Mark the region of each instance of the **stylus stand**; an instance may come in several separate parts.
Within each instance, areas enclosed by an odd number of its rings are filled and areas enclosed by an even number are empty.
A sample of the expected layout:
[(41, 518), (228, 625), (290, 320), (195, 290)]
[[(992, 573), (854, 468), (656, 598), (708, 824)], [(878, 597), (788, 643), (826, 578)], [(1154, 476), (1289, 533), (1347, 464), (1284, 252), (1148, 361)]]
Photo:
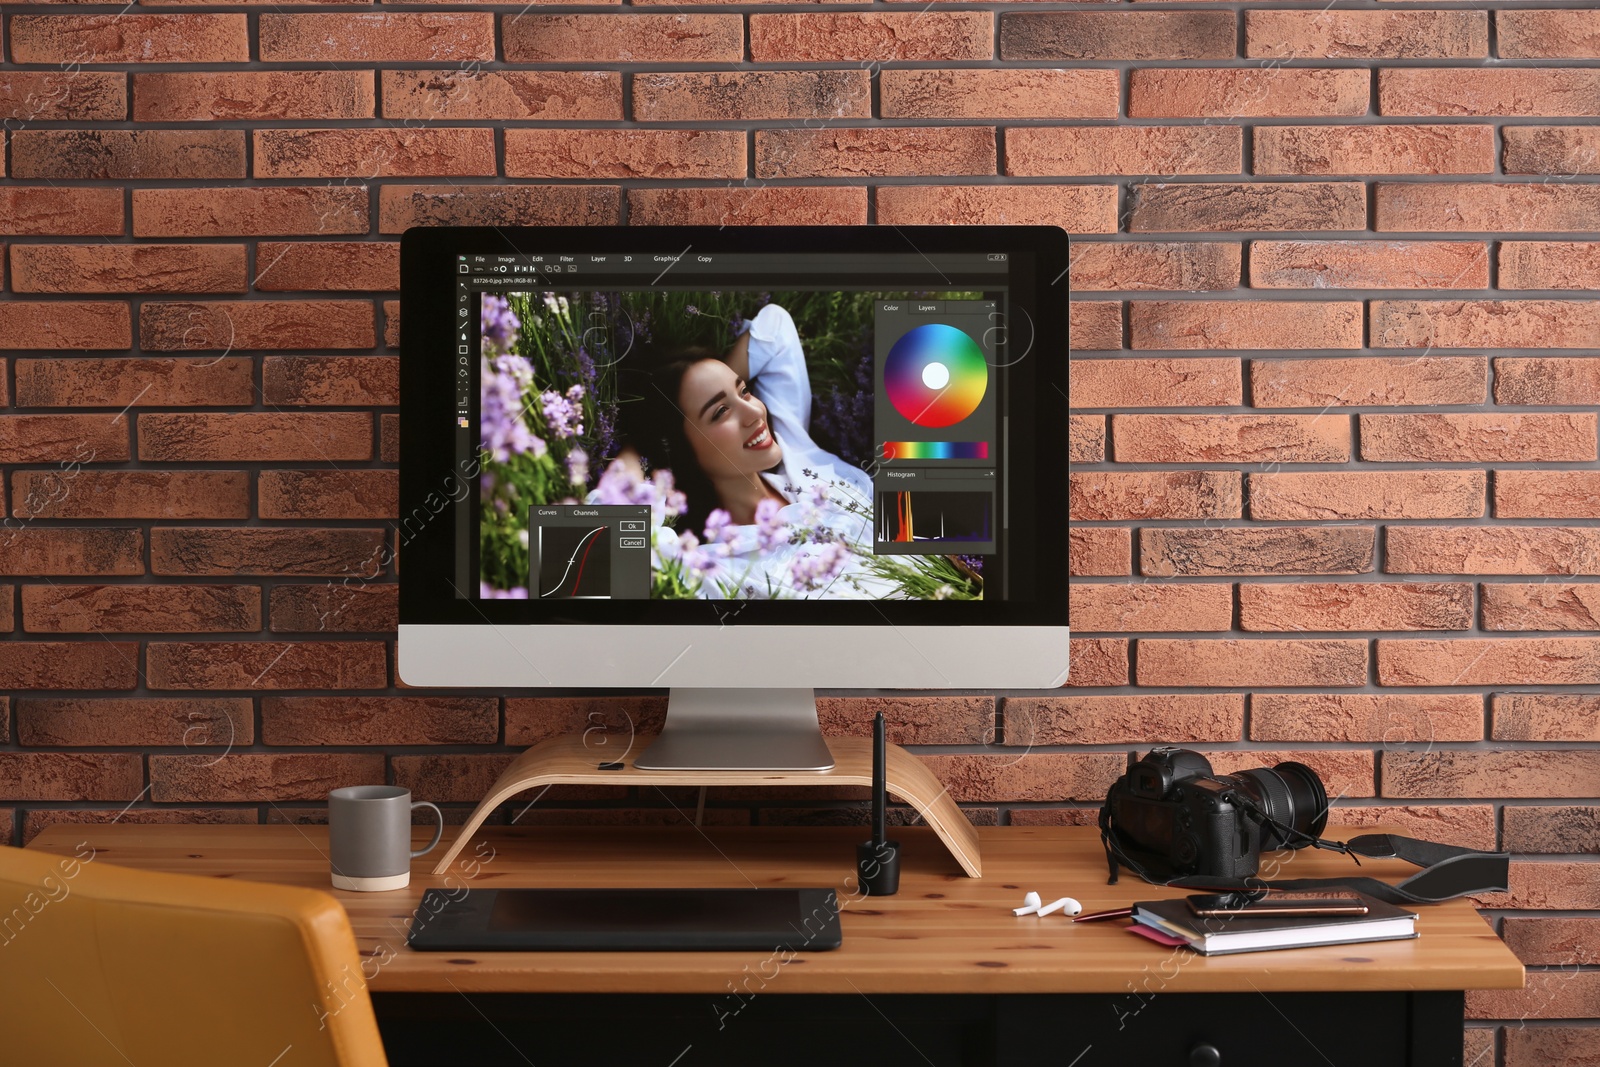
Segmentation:
[(879, 846), (870, 841), (857, 845), (857, 873), (859, 885), (867, 896), (888, 896), (898, 893), (900, 861), (900, 846), (898, 841), (886, 840)]

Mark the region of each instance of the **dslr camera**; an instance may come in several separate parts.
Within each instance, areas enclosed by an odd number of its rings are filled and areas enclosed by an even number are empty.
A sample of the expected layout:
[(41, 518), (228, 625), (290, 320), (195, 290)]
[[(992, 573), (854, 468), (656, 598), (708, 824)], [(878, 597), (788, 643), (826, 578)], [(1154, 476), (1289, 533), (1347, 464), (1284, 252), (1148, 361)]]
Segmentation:
[(1207, 876), (1242, 880), (1256, 875), (1262, 850), (1297, 849), (1319, 843), (1329, 812), (1325, 788), (1313, 769), (1295, 761), (1216, 776), (1208, 760), (1198, 752), (1174, 747), (1157, 747), (1140, 760), (1131, 752), (1129, 770), (1111, 786), (1098, 818), (1113, 884), (1116, 880), (1119, 863), (1150, 882), (1163, 884), (1182, 877)]

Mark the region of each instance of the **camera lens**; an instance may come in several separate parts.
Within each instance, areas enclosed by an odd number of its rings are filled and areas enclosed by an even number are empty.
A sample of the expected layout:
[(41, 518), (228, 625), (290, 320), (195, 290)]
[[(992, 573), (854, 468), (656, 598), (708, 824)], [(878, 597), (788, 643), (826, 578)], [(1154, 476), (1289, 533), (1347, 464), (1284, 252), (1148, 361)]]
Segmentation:
[[(1257, 768), (1219, 777), (1245, 792), (1275, 821), (1312, 838), (1320, 836), (1328, 821), (1328, 804), (1326, 792), (1316, 772), (1302, 763), (1287, 761), (1270, 768)], [(1286, 837), (1269, 826), (1263, 826), (1261, 847), (1265, 850), (1306, 847), (1310, 842), (1307, 837)]]

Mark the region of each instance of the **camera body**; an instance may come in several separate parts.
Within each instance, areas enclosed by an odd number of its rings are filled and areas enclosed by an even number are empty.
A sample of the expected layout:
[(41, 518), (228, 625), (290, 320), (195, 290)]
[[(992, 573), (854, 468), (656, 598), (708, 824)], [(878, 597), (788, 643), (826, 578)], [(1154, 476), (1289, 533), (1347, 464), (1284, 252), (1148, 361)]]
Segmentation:
[(1300, 763), (1285, 763), (1229, 775), (1215, 775), (1207, 758), (1195, 751), (1159, 746), (1131, 764), (1126, 774), (1112, 785), (1100, 814), (1100, 825), (1114, 873), (1117, 860), (1152, 881), (1163, 882), (1190, 875), (1243, 880), (1257, 874), (1262, 850), (1310, 845), (1326, 824), (1327, 797), (1314, 771)]

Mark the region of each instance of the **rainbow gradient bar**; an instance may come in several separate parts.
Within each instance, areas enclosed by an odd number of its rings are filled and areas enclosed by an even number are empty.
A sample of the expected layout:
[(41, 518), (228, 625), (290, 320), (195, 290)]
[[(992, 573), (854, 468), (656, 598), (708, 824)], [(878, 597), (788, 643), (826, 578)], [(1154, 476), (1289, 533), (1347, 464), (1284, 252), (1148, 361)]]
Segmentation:
[(989, 446), (987, 441), (966, 442), (917, 441), (884, 442), (882, 459), (932, 460), (967, 459), (989, 459)]

